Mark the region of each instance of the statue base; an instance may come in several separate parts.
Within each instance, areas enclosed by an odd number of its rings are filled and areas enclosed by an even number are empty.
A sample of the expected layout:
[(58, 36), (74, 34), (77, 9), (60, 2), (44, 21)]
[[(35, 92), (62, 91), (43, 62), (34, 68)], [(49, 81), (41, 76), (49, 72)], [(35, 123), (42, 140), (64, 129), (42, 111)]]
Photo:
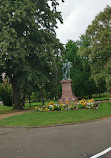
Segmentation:
[(74, 103), (79, 99), (73, 95), (72, 90), (72, 80), (70, 79), (68, 80), (63, 80), (59, 82), (62, 83), (62, 96), (60, 100), (59, 99), (59, 103), (63, 102), (61, 103), (65, 104), (68, 100), (68, 104), (70, 104), (72, 101)]

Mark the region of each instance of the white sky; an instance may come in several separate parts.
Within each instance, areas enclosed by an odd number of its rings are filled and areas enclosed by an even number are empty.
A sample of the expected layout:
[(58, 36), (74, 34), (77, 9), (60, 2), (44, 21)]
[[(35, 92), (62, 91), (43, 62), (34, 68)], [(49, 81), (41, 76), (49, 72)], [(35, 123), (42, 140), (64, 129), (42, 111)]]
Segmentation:
[(74, 41), (78, 40), (80, 35), (85, 33), (85, 31), (87, 27), (95, 18), (95, 17), (99, 12), (104, 10), (104, 9), (107, 5), (111, 6), (111, 0), (65, 0), (65, 2), (61, 4), (61, 0), (57, 0), (60, 2), (59, 8), (58, 8), (62, 13), (62, 15), (64, 23), (62, 24), (58, 23), (58, 29), (56, 30), (57, 38), (59, 38), (61, 43), (65, 44), (70, 39)]

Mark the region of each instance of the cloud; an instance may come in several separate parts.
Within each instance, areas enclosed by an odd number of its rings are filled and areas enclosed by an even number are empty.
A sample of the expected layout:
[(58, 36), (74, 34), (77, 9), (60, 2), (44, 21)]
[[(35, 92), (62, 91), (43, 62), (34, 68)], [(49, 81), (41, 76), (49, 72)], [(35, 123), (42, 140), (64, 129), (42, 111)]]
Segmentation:
[(101, 11), (103, 11), (103, 10), (107, 5), (111, 5), (111, 0), (77, 0), (66, 0), (66, 2), (64, 3), (60, 3), (59, 10), (63, 11), (62, 12), (63, 20), (64, 20), (64, 24), (62, 24), (58, 23), (58, 29), (56, 30), (57, 36), (63, 44), (64, 43), (68, 42), (66, 41), (71, 39), (76, 41), (77, 40), (78, 40), (80, 35), (85, 33), (85, 31), (88, 25), (91, 24), (92, 20), (94, 20), (95, 16)]

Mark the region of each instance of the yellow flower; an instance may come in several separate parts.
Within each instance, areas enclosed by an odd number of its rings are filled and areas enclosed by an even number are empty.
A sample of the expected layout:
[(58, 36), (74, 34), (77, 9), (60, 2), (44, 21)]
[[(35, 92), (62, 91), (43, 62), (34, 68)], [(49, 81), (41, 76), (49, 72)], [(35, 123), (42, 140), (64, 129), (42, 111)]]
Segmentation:
[(91, 101), (94, 102), (94, 98), (92, 98)]
[(45, 108), (45, 111), (48, 111), (48, 108)]
[(44, 110), (41, 108), (38, 110), (41, 112)]
[(66, 101), (65, 100), (65, 104), (68, 104), (70, 102)]

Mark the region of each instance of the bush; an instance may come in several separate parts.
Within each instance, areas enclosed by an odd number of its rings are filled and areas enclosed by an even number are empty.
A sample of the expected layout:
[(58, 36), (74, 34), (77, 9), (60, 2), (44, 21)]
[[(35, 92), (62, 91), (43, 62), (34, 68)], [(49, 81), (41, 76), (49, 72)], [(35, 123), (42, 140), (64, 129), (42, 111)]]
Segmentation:
[(0, 87), (0, 96), (2, 101), (5, 106), (12, 106), (12, 98), (13, 100), (12, 93), (12, 88), (11, 84), (7, 83), (9, 82), (5, 82), (1, 84)]

